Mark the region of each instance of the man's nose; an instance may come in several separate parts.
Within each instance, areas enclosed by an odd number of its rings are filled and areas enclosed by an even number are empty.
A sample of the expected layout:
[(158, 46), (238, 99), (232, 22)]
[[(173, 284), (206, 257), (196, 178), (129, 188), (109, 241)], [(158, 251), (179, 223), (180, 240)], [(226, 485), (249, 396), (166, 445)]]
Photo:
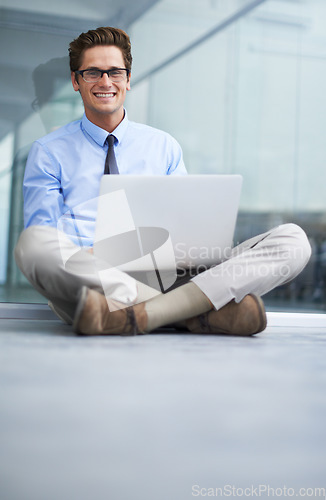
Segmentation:
[(101, 80), (100, 78), (100, 83), (104, 85), (110, 84), (108, 85), (112, 84), (112, 82), (109, 77), (107, 73), (103, 73)]

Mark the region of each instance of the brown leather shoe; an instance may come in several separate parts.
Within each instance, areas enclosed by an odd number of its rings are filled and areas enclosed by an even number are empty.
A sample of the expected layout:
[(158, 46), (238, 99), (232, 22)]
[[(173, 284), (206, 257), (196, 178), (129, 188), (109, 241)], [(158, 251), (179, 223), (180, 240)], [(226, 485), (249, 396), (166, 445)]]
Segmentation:
[(143, 332), (147, 325), (147, 315), (145, 311), (145, 307), (143, 303), (133, 306), (115, 310), (111, 312), (105, 296), (94, 290), (83, 287), (81, 291), (74, 319), (73, 327), (76, 333), (92, 335), (106, 335), (110, 334), (131, 335), (136, 335)]
[(187, 328), (194, 333), (214, 333), (238, 335), (244, 336), (256, 334), (262, 331), (266, 328), (267, 322), (264, 304), (260, 297), (253, 294), (248, 294), (243, 298), (241, 302), (237, 303), (233, 300), (217, 311), (213, 310), (190, 319), (186, 321)]

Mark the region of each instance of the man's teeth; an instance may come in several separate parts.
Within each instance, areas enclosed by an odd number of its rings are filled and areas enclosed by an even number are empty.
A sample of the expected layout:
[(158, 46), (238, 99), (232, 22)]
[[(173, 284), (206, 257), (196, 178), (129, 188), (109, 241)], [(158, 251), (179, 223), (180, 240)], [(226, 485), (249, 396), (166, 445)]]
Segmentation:
[(114, 97), (115, 94), (113, 93), (96, 93), (95, 95), (98, 97)]

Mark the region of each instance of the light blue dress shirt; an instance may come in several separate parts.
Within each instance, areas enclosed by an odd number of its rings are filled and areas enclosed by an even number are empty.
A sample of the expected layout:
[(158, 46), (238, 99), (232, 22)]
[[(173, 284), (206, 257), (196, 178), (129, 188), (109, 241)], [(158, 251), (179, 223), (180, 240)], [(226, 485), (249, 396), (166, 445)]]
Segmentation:
[[(26, 165), (23, 190), (24, 196), (24, 215), (25, 227), (33, 225), (49, 225), (64, 231), (73, 241), (81, 246), (91, 246), (93, 242), (100, 181), (103, 174), (107, 150), (106, 139), (108, 132), (95, 125), (84, 115), (82, 119), (68, 124), (38, 140), (32, 145)], [(124, 119), (113, 132), (116, 138), (114, 149), (120, 175), (183, 175), (187, 173), (183, 161), (181, 147), (172, 136), (155, 128), (129, 121), (125, 111)]]

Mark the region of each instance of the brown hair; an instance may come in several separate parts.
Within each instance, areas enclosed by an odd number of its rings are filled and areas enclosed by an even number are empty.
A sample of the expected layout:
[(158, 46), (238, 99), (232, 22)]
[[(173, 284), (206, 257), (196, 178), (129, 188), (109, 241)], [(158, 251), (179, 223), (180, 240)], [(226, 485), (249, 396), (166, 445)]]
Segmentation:
[(100, 27), (94, 30), (90, 30), (86, 33), (82, 33), (74, 40), (69, 44), (70, 70), (73, 72), (79, 70), (83, 57), (84, 51), (98, 45), (111, 45), (116, 46), (121, 49), (125, 65), (128, 70), (131, 70), (132, 60), (130, 38), (123, 30), (111, 27)]

